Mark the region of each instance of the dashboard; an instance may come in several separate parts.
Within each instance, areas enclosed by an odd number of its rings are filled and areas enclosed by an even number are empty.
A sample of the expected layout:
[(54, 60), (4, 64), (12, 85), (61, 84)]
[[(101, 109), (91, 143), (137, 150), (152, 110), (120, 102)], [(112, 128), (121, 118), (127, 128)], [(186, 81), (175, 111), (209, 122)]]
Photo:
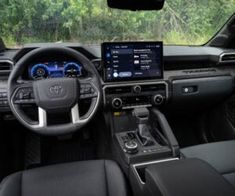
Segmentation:
[[(85, 56), (93, 63), (100, 75), (103, 89), (103, 101), (105, 106), (117, 109), (130, 108), (144, 105), (148, 106), (153, 105), (179, 110), (187, 110), (191, 108), (199, 109), (204, 107), (206, 108), (224, 99), (232, 93), (234, 85), (233, 82), (235, 77), (235, 73), (234, 69), (235, 61), (228, 59), (226, 61), (226, 55), (235, 55), (235, 50), (224, 49), (215, 47), (197, 46), (166, 46), (162, 47), (160, 42), (129, 42), (117, 43), (113, 42), (94, 45), (83, 45), (76, 43), (57, 43), (31, 44), (25, 45), (22, 49), (6, 50), (0, 57), (0, 65), (2, 60), (3, 61), (17, 62), (30, 51), (42, 47), (60, 46), (72, 48)], [(82, 64), (70, 58), (60, 55), (53, 56), (48, 54), (35, 60), (30, 63), (22, 76), (22, 80), (36, 80), (45, 78), (64, 77), (85, 77), (87, 73)], [(0, 71), (0, 109), (6, 108), (8, 111), (7, 102), (7, 80), (10, 70), (7, 72)], [(139, 49), (141, 51), (140, 58), (136, 61), (135, 56)], [(149, 46), (157, 48), (148, 49)], [(2, 67), (6, 66), (2, 62)], [(138, 72), (138, 77), (134, 75)]]
[(71, 61), (50, 61), (46, 62), (42, 62), (34, 63), (28, 67), (28, 78), (34, 80), (46, 78), (56, 78), (67, 77), (74, 78), (82, 76), (83, 72), (83, 66), (79, 63)]

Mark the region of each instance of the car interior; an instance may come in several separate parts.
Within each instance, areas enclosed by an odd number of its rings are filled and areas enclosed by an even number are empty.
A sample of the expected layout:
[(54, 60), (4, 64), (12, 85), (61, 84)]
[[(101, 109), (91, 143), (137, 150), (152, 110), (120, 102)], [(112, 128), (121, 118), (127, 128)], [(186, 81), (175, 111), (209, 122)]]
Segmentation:
[[(85, 44), (74, 42), (61, 42), (29, 43), (17, 48), (10, 48), (5, 45), (4, 39), (0, 39), (0, 173), (0, 196), (158, 196), (235, 196), (235, 190), (235, 27), (235, 15), (233, 15), (216, 34), (206, 44), (194, 46), (182, 45), (166, 45), (164, 41), (152, 40), (103, 41), (99, 44)], [(137, 11), (155, 11), (163, 9), (165, 0), (107, 0), (108, 9), (119, 9)]]

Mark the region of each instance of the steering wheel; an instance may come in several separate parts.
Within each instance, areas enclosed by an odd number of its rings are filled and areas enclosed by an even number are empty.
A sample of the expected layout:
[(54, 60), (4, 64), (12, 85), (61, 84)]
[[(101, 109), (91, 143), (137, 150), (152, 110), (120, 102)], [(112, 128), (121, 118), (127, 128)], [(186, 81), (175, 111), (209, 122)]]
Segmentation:
[[(8, 102), (13, 113), (21, 123), (34, 132), (45, 135), (60, 135), (74, 132), (80, 129), (88, 123), (94, 116), (101, 104), (102, 96), (102, 89), (99, 74), (91, 62), (82, 54), (72, 49), (65, 47), (48, 47), (36, 49), (28, 53), (21, 59), (17, 62), (8, 79)], [(32, 61), (41, 57), (49, 56), (52, 55), (64, 55), (73, 59), (81, 63), (88, 74), (85, 78), (52, 78), (32, 81), (20, 79), (25, 69)], [(66, 114), (70, 116), (70, 121), (62, 124), (57, 123), (52, 125), (48, 123), (49, 113), (52, 115), (55, 114)], [(33, 120), (23, 111), (22, 106), (28, 104), (36, 104), (38, 111), (38, 120)], [(91, 100), (88, 108), (86, 114), (80, 116), (79, 105), (81, 99), (87, 99)]]

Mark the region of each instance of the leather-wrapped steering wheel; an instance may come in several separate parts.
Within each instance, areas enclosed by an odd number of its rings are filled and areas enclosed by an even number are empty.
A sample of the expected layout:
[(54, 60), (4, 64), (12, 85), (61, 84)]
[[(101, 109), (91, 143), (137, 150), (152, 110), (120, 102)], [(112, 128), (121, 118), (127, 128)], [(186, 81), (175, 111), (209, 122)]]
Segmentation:
[[(102, 91), (100, 77), (92, 62), (82, 54), (72, 49), (65, 47), (46, 47), (36, 49), (28, 53), (17, 62), (8, 79), (8, 99), (11, 110), (18, 120), (29, 129), (37, 133), (45, 135), (57, 135), (68, 134), (79, 130), (89, 122), (93, 118), (101, 103), (102, 97)], [(82, 78), (49, 78), (33, 81), (20, 79), (28, 65), (35, 59), (42, 56), (49, 56), (51, 55), (58, 56), (63, 55), (69, 57), (82, 64), (87, 73), (86, 77)], [(49, 113), (54, 114), (69, 114), (70, 121), (62, 124), (48, 124), (48, 115)], [(22, 110), (22, 106), (28, 104), (36, 104), (38, 112), (38, 121), (33, 120)], [(80, 116), (79, 107), (79, 103), (82, 99), (87, 99), (91, 100), (88, 108), (86, 114)]]

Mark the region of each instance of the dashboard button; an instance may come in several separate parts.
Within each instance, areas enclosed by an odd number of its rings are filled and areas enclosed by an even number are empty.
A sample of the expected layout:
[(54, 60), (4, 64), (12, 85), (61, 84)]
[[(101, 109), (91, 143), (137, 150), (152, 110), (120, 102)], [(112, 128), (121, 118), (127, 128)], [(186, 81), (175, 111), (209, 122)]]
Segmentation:
[(138, 86), (134, 86), (133, 89), (134, 93), (141, 93), (141, 89), (142, 91), (141, 86), (137, 85)]
[(155, 105), (161, 105), (163, 103), (164, 99), (162, 95), (160, 94), (158, 94), (153, 97), (153, 101)]
[(190, 86), (188, 87), (183, 87), (182, 91), (184, 95), (185, 94), (188, 94), (197, 92), (197, 87), (195, 86)]
[(120, 109), (122, 106), (122, 100), (119, 98), (114, 98), (112, 102), (112, 105), (114, 109)]

